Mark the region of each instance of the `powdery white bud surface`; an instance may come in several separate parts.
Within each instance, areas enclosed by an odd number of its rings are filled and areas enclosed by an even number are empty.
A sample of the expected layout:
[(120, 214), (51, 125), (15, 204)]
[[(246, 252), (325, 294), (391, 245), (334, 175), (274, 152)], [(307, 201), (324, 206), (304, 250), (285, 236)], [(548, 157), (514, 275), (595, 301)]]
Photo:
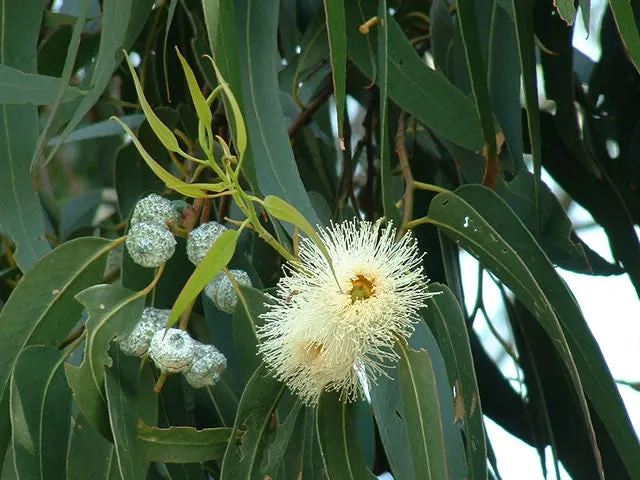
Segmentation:
[(170, 231), (162, 225), (145, 223), (139, 223), (132, 226), (128, 234), (126, 244), (129, 254), (135, 263), (145, 267), (158, 267), (167, 261), (175, 253), (176, 240)]
[(165, 326), (169, 316), (170, 310), (159, 309), (151, 307), (146, 307), (143, 311), (142, 315), (132, 331), (129, 335), (120, 341), (120, 350), (127, 355), (137, 356), (140, 357), (146, 354), (149, 348), (151, 340), (154, 334)]
[(137, 202), (131, 220), (131, 226), (144, 223), (158, 224), (165, 227), (168, 223), (179, 223), (181, 216), (176, 209), (171, 201), (157, 194), (151, 194)]
[(179, 329), (171, 328), (167, 330), (163, 329), (156, 331), (151, 340), (148, 352), (150, 357), (161, 372), (178, 373), (189, 369), (194, 358), (195, 342), (186, 331)]
[[(238, 298), (232, 282), (224, 272), (220, 272), (205, 288), (205, 293), (214, 303), (219, 310), (229, 314), (233, 313), (237, 304)], [(252, 283), (248, 274), (242, 270), (233, 269), (229, 271), (240, 285), (251, 287)]]
[(196, 266), (200, 264), (208, 252), (223, 232), (228, 229), (215, 221), (212, 221), (201, 225), (189, 233), (187, 244), (187, 254), (190, 261)]
[(227, 362), (226, 357), (213, 346), (195, 341), (194, 357), (190, 369), (183, 372), (188, 383), (195, 388), (200, 388), (209, 385), (213, 385), (219, 380), (222, 373), (227, 368)]

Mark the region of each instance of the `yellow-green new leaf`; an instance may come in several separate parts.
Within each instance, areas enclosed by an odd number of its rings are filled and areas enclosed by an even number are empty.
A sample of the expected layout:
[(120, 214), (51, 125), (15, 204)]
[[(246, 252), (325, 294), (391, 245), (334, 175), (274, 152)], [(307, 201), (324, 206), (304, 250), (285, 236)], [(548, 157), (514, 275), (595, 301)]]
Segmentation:
[(176, 137), (173, 133), (157, 116), (145, 98), (143, 90), (135, 70), (126, 51), (125, 53), (125, 58), (129, 67), (134, 83), (137, 94), (145, 116), (157, 137), (167, 149), (173, 152), (178, 152), (181, 150)]
[(201, 91), (193, 71), (185, 59), (176, 46), (176, 51), (184, 72), (192, 99), (193, 100), (197, 115), (201, 123), (209, 130), (212, 122), (212, 114), (208, 103)]
[(247, 136), (246, 129), (241, 111), (238, 103), (228, 84), (224, 79), (222, 75), (214, 61), (209, 55), (204, 56), (209, 59), (214, 69), (219, 83), (228, 99), (234, 118), (236, 134), (236, 148), (238, 153), (238, 157), (241, 161), (247, 148)]
[(228, 188), (226, 184), (220, 182), (218, 183), (201, 183), (185, 184), (191, 187), (218, 193), (225, 191)]
[(129, 127), (117, 117), (110, 118), (117, 121), (131, 138), (134, 144), (144, 160), (154, 173), (170, 188), (190, 197), (199, 198), (203, 198), (208, 196), (206, 193), (196, 186), (186, 183), (174, 176), (153, 159), (143, 146)]
[(309, 237), (321, 250), (327, 259), (331, 260), (324, 244), (313, 227), (300, 212), (287, 202), (280, 198), (269, 194), (262, 203), (265, 208), (273, 217), (290, 223), (297, 227)]
[(188, 280), (175, 302), (167, 323), (167, 327), (173, 326), (177, 321), (180, 315), (205, 287), (229, 262), (233, 256), (235, 250), (239, 232), (235, 230), (227, 230), (220, 236), (202, 261), (196, 268)]

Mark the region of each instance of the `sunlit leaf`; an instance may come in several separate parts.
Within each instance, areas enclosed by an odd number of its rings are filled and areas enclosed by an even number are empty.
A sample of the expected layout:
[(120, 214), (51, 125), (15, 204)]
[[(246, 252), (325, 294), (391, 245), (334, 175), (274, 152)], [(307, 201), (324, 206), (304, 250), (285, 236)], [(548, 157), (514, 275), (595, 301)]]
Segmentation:
[(177, 322), (179, 317), (188, 306), (200, 293), (205, 287), (229, 262), (233, 256), (238, 238), (238, 232), (235, 230), (228, 230), (223, 232), (216, 242), (210, 249), (205, 257), (195, 270), (183, 288), (172, 309), (168, 322), (167, 327), (171, 327)]

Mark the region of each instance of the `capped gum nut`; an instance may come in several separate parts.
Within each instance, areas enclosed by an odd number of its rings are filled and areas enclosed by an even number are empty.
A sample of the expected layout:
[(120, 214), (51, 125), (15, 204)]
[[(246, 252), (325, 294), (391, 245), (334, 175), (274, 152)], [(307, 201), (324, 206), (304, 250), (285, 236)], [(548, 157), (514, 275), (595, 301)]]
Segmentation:
[(155, 224), (143, 223), (135, 224), (130, 230), (126, 242), (126, 246), (130, 256), (135, 263), (145, 267), (157, 267), (161, 265), (171, 258), (175, 251), (176, 241), (172, 234), (166, 227)]
[(227, 368), (227, 361), (225, 356), (212, 345), (201, 344), (200, 342), (196, 342), (194, 357), (190, 369), (183, 372), (188, 383), (195, 388), (200, 388), (209, 385), (213, 385), (219, 380), (221, 373)]
[(210, 249), (215, 243), (222, 233), (228, 229), (215, 221), (202, 224), (201, 225), (189, 233), (187, 244), (187, 254), (190, 261), (195, 265), (199, 265), (202, 261)]
[(150, 195), (138, 201), (135, 207), (131, 220), (131, 225), (143, 223), (150, 223), (165, 226), (169, 223), (179, 223), (181, 216), (176, 209), (171, 201), (157, 194), (150, 194)]
[[(222, 272), (211, 282), (213, 284), (208, 293), (205, 288), (205, 293), (211, 298), (218, 309), (226, 313), (232, 314), (237, 304), (238, 298), (233, 284), (227, 275)], [(229, 271), (235, 278), (239, 285), (246, 286), (253, 286), (248, 273), (242, 270), (233, 269)]]
[(171, 328), (167, 330), (163, 329), (157, 331), (152, 337), (148, 351), (149, 355), (159, 369), (163, 372), (177, 373), (186, 370), (190, 367), (194, 354), (194, 341), (185, 330)]
[(149, 348), (151, 340), (154, 334), (165, 326), (171, 310), (159, 309), (151, 307), (146, 307), (143, 312), (140, 318), (129, 335), (120, 341), (120, 350), (127, 355), (131, 355), (140, 357), (146, 354)]

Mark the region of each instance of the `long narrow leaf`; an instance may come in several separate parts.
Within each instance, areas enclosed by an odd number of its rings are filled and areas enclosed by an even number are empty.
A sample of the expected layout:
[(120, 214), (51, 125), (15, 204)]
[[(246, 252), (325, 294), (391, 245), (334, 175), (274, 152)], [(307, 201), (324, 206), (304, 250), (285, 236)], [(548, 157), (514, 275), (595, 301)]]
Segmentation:
[(423, 313), (423, 317), (434, 333), (437, 338), (446, 366), (451, 388), (455, 389), (456, 401), (456, 422), (462, 423), (467, 441), (467, 456), (469, 468), (469, 478), (476, 479), (485, 479), (487, 475), (487, 454), (486, 439), (481, 404), (466, 324), (460, 306), (452, 292), (446, 286), (435, 283), (429, 286), (430, 292), (440, 292), (431, 298), (429, 307)]
[(376, 478), (366, 466), (362, 452), (358, 443), (353, 423), (347, 410), (347, 404), (340, 400), (338, 392), (326, 392), (321, 395), (316, 411), (316, 423), (318, 438), (327, 475), (330, 479), (359, 480), (372, 479)]
[(56, 348), (41, 346), (33, 346), (25, 349), (17, 359), (12, 378), (11, 391), (11, 408), (13, 448), (17, 470), (20, 474), (20, 478), (36, 478), (53, 480), (66, 477), (66, 468), (65, 461), (69, 430), (71, 407), (71, 393), (68, 388), (62, 367), (64, 359), (63, 352)]
[(10, 437), (9, 392), (9, 380), (17, 358), (21, 351), (28, 345), (41, 344), (58, 346), (81, 316), (82, 306), (73, 299), (78, 292), (96, 283), (101, 279), (112, 242), (98, 238), (85, 238), (69, 242), (58, 248), (45, 257), (24, 276), (3, 308), (0, 312), (0, 400), (0, 458), (4, 453)]

